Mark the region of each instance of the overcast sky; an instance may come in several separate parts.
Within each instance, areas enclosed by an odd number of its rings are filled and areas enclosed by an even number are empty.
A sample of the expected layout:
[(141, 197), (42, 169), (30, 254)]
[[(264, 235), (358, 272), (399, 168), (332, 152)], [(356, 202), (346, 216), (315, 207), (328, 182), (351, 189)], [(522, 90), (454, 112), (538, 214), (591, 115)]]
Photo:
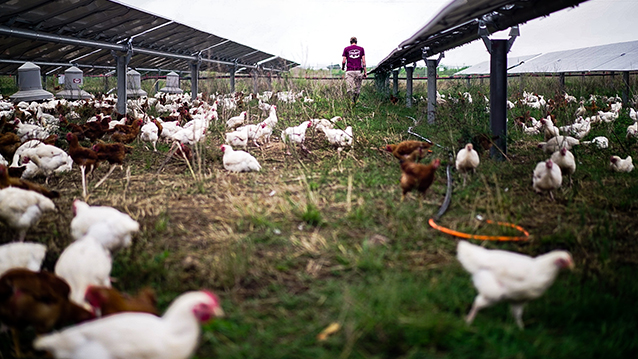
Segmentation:
[[(118, 1), (239, 43), (300, 63), (303, 67), (320, 68), (341, 62), (341, 55), (351, 36), (358, 36), (359, 45), (365, 47), (367, 64), (371, 67), (376, 65), (401, 43), (427, 24), (451, 0), (187, 0), (118, 0)], [(511, 50), (510, 55), (519, 56), (614, 43), (638, 40), (638, 0), (590, 0), (574, 8), (569, 8), (521, 25), (520, 33)], [(490, 59), (482, 41), (476, 41), (447, 52), (441, 64), (447, 66), (470, 66)], [(507, 38), (508, 33), (504, 31), (491, 36), (491, 38)], [(421, 61), (417, 66), (425, 66)]]

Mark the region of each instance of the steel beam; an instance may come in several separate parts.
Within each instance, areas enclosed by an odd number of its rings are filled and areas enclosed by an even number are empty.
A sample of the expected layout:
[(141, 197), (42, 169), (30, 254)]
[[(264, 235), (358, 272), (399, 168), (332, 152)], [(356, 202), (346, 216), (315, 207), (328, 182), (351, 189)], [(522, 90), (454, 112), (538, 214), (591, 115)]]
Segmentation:
[(411, 108), (413, 103), (413, 77), (414, 67), (410, 66), (406, 66), (405, 68), (406, 72), (406, 107)]
[(509, 45), (507, 40), (489, 40), (491, 43), (490, 84), (490, 126), (492, 134), (495, 139), (494, 144), (490, 150), (490, 155), (494, 160), (503, 161), (507, 152), (506, 145), (506, 140), (507, 132), (506, 127), (507, 103), (507, 53)]
[(399, 70), (394, 70), (392, 71), (393, 77), (393, 95), (396, 96), (397, 96), (398, 92), (398, 86)]

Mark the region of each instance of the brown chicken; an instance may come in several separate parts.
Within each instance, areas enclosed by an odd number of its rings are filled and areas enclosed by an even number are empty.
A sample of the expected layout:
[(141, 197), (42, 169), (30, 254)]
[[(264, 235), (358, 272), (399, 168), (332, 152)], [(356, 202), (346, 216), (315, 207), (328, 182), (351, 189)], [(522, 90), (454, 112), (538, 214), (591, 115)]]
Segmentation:
[(132, 152), (132, 147), (125, 145), (121, 143), (116, 143), (108, 144), (101, 142), (97, 142), (92, 148), (98, 156), (99, 161), (107, 161), (111, 166), (107, 174), (96, 184), (96, 188), (102, 184), (111, 173), (112, 173), (116, 166), (120, 166), (122, 168), (124, 160), (126, 154)]
[(60, 196), (59, 192), (55, 191), (51, 191), (44, 187), (38, 184), (19, 178), (14, 177), (10, 177), (7, 167), (4, 165), (0, 165), (0, 190), (9, 187), (15, 187), (40, 193), (45, 196), (52, 199)]
[(132, 142), (136, 139), (139, 134), (141, 126), (143, 121), (141, 119), (137, 119), (130, 125), (116, 125), (112, 130), (111, 141), (119, 142), (127, 144)]
[(404, 161), (408, 159), (410, 155), (416, 152), (414, 159), (418, 162), (426, 153), (431, 153), (432, 151), (428, 149), (433, 145), (431, 143), (419, 141), (411, 140), (407, 140), (409, 141), (404, 141), (398, 144), (388, 144), (384, 149), (389, 152), (390, 152), (400, 161)]
[(87, 173), (91, 173), (98, 165), (98, 155), (91, 149), (83, 147), (79, 144), (78, 137), (74, 133), (68, 132), (66, 138), (69, 143), (69, 148), (67, 151), (73, 160), (81, 169), (83, 190), (83, 195), (85, 198), (87, 194), (86, 187), (86, 177)]
[(91, 286), (86, 289), (85, 299), (94, 309), (96, 313), (102, 316), (123, 312), (141, 312), (150, 313), (155, 315), (159, 315), (155, 293), (151, 288), (142, 288), (135, 297), (120, 292), (115, 289), (101, 286)]
[(61, 126), (65, 128), (66, 130), (67, 131), (72, 133), (79, 139), (84, 139), (84, 128), (81, 126), (77, 124), (69, 122), (68, 121), (65, 116), (61, 114), (59, 117), (60, 122)]
[(101, 139), (107, 132), (109, 130), (109, 126), (110, 116), (104, 117), (103, 118), (101, 114), (97, 114), (98, 120), (96, 121), (91, 121), (86, 123), (82, 126), (84, 135), (87, 138), (92, 142), (96, 141), (97, 139)]
[(0, 134), (0, 153), (3, 157), (9, 161), (11, 160), (17, 148), (21, 145), (21, 141), (19, 136), (12, 132), (8, 132), (6, 133)]
[(35, 272), (22, 268), (15, 268), (4, 273), (0, 278), (0, 322), (14, 329), (14, 349), (20, 357), (20, 349), (15, 330), (23, 330), (28, 327), (32, 327), (37, 334), (47, 333), (56, 328), (89, 320), (94, 318), (93, 314), (69, 300), (70, 286), (62, 279), (49, 272)]
[(402, 190), (402, 202), (407, 193), (415, 189), (425, 196), (425, 193), (432, 184), (435, 178), (436, 171), (440, 165), (440, 159), (435, 159), (428, 165), (413, 162), (412, 158), (414, 155), (401, 163), (401, 171), (402, 173), (400, 183)]

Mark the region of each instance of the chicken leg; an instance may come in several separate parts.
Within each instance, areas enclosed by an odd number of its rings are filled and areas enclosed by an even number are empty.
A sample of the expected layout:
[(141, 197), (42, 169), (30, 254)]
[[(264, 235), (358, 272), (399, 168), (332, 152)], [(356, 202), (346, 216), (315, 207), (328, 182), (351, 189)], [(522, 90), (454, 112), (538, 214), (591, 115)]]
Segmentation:
[(522, 316), (524, 307), (524, 303), (520, 303), (516, 304), (512, 303), (510, 305), (511, 312), (514, 317), (516, 321), (516, 323), (521, 330), (524, 329), (524, 325), (522, 320)]
[(83, 196), (86, 200), (87, 195), (86, 178), (86, 166), (82, 165), (80, 166), (82, 177), (83, 195)]
[(120, 166), (121, 171), (123, 169), (122, 165), (114, 164), (112, 164), (110, 169), (108, 173), (96, 184), (94, 188), (98, 188), (107, 178), (110, 174), (114, 171), (115, 167)]

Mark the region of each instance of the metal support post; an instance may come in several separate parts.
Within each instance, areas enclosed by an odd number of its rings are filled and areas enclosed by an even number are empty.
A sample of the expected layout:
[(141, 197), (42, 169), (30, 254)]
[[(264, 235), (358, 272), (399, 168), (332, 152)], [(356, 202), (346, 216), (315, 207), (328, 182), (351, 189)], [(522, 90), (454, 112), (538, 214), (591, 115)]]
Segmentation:
[(519, 34), (518, 26), (511, 27), (509, 40), (489, 40), (484, 22), (479, 25), (479, 34), (482, 38), (491, 56), (490, 63), (490, 127), (492, 131), (493, 138), (495, 138), (494, 144), (490, 150), (490, 156), (497, 161), (503, 161), (507, 152), (507, 129), (506, 125), (507, 113), (507, 54), (511, 48), (515, 39)]
[(201, 61), (197, 61), (199, 62), (191, 62), (190, 64), (191, 78), (191, 96), (192, 100), (196, 99), (198, 95), (199, 88), (198, 87), (198, 81), (199, 69)]
[(629, 71), (623, 71), (623, 82), (624, 86), (623, 87), (622, 98), (623, 104), (628, 104), (629, 97), (630, 91), (629, 75)]
[(236, 65), (230, 68), (230, 93), (234, 93), (235, 91), (235, 75), (237, 67)]
[(258, 78), (259, 74), (258, 73), (258, 69), (256, 69), (252, 72), (253, 76), (253, 92), (255, 93), (259, 93), (258, 90)]
[(437, 69), (438, 65), (444, 56), (444, 53), (440, 53), (438, 59), (427, 59), (427, 53), (429, 49), (426, 47), (422, 49), (422, 56), (426, 64), (427, 69), (428, 99), (428, 111), (427, 109), (428, 124), (434, 124), (436, 116), (436, 110), (437, 102), (436, 104), (437, 84)]
[(565, 78), (566, 76), (564, 72), (561, 72), (559, 75), (559, 77), (560, 87), (562, 91), (565, 91)]
[(374, 78), (375, 80), (375, 84), (377, 88), (377, 91), (380, 93), (385, 97), (387, 97), (388, 91), (388, 85), (387, 83), (389, 79), (389, 73), (387, 72), (375, 72)]
[(399, 70), (394, 70), (392, 71), (393, 77), (393, 95), (396, 96), (397, 96), (398, 92), (398, 84), (399, 74)]
[(159, 91), (159, 83), (161, 75), (161, 71), (158, 69), (157, 73), (157, 77), (155, 83), (154, 90), (155, 88), (155, 93), (158, 93)]
[(114, 50), (110, 53), (115, 57), (116, 61), (117, 89), (117, 95), (116, 112), (121, 115), (125, 115), (127, 110), (127, 68), (133, 52), (128, 52), (124, 55), (118, 55)]
[(413, 99), (413, 74), (415, 67), (410, 66), (406, 66), (405, 68), (406, 72), (406, 107), (410, 108), (412, 107)]

